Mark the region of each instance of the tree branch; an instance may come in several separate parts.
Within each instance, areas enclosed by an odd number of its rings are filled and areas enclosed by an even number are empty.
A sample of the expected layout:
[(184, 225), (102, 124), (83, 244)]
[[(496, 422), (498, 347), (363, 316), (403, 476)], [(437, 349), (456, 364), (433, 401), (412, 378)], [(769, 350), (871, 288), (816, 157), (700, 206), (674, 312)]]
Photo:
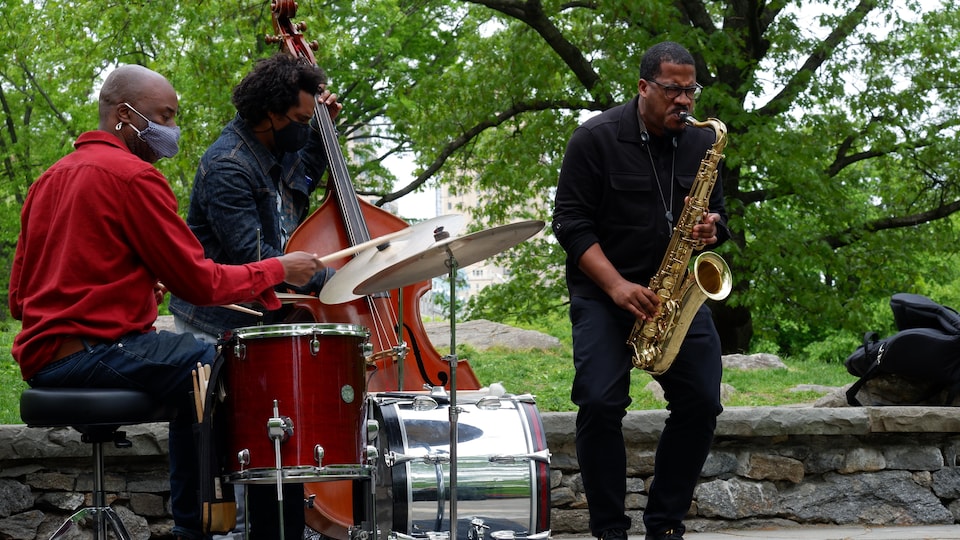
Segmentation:
[(566, 39), (562, 33), (550, 20), (544, 11), (541, 0), (463, 0), (470, 3), (484, 6), (497, 11), (526, 24), (540, 35), (551, 49), (563, 60), (583, 86), (592, 94), (595, 100), (608, 106), (615, 102), (611, 93), (597, 89), (601, 78), (579, 48)]
[(866, 223), (858, 228), (849, 228), (837, 233), (826, 235), (821, 239), (833, 249), (837, 249), (854, 243), (867, 233), (899, 228), (912, 227), (947, 217), (960, 210), (960, 199), (949, 203), (942, 204), (930, 210), (902, 216), (896, 216), (880, 218)]
[(878, 0), (863, 0), (840, 21), (830, 34), (815, 47), (801, 67), (779, 93), (770, 100), (767, 104), (756, 111), (761, 116), (771, 118), (786, 112), (794, 103), (796, 98), (803, 89), (807, 87), (816, 70), (822, 65), (829, 56), (830, 52), (836, 49), (838, 45), (848, 38), (854, 31), (878, 5)]
[(443, 147), (437, 156), (421, 174), (404, 188), (384, 196), (374, 203), (378, 206), (398, 199), (416, 190), (429, 180), (457, 150), (465, 146), (486, 129), (497, 127), (510, 119), (523, 113), (548, 110), (565, 109), (576, 111), (600, 107), (600, 104), (594, 103), (575, 102), (566, 100), (549, 101), (541, 100), (540, 101), (524, 102), (517, 103), (496, 115), (494, 118), (480, 122), (466, 130)]

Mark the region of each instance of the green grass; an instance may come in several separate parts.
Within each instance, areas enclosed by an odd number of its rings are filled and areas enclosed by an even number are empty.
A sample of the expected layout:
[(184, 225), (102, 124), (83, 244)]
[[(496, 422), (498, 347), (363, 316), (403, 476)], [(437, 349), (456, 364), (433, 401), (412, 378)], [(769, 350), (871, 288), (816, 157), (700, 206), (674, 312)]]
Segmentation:
[(11, 356), (10, 351), (14, 337), (20, 328), (19, 322), (10, 320), (0, 321), (0, 424), (15, 424), (22, 423), (19, 413), (19, 396), (27, 386), (21, 377), (19, 367)]
[[(557, 349), (517, 351), (494, 349), (479, 351), (462, 344), (458, 345), (457, 356), (469, 364), (483, 384), (501, 382), (508, 392), (516, 394), (530, 393), (536, 396), (537, 408), (542, 412), (576, 410), (569, 397), (573, 371), (569, 324), (564, 317), (536, 326), (525, 327), (553, 335), (561, 341)], [(821, 394), (809, 392), (791, 392), (792, 388), (804, 384), (839, 387), (854, 381), (842, 364), (783, 359), (788, 369), (743, 371), (725, 370), (723, 380), (737, 391), (724, 402), (724, 406), (763, 406), (808, 403), (816, 400)], [(19, 396), (26, 385), (21, 379), (18, 367), (10, 355), (10, 345), (20, 325), (16, 322), (0, 321), (0, 424), (21, 424), (19, 413)], [(631, 384), (632, 410), (659, 409), (665, 405), (644, 388), (652, 379), (648, 374), (634, 369)], [(448, 351), (437, 351), (444, 355)]]
[[(521, 352), (498, 350), (475, 351), (463, 346), (458, 355), (468, 361), (480, 380), (485, 384), (500, 381), (510, 393), (530, 393), (535, 395), (538, 409), (542, 411), (571, 411), (576, 409), (570, 401), (569, 392), (574, 373), (569, 346), (565, 344), (560, 349), (548, 351), (527, 351)], [(723, 382), (733, 386), (735, 392), (724, 401), (724, 406), (762, 406), (811, 403), (823, 395), (815, 392), (794, 392), (790, 389), (803, 384), (839, 387), (854, 381), (842, 365), (785, 360), (786, 369), (748, 370), (724, 370)], [(665, 406), (646, 387), (652, 380), (651, 375), (635, 369), (631, 375), (631, 410), (659, 409)]]

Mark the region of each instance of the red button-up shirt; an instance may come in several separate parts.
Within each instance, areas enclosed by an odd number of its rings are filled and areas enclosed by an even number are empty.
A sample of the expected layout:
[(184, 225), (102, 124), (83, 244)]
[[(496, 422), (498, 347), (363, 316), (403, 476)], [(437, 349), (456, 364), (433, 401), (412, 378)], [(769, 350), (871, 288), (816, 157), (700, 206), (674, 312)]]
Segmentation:
[(166, 179), (156, 168), (128, 151), (115, 136), (101, 130), (83, 133), (75, 143), (75, 151), (59, 160), (31, 186), (21, 214), (21, 227), (11, 275), (9, 301), (12, 316), (24, 322), (11, 350), (26, 380), (46, 365), (66, 338), (83, 337), (110, 342), (130, 333), (151, 331), (158, 314), (154, 286), (159, 280), (173, 293), (197, 305), (214, 305), (256, 301), (268, 309), (278, 309), (281, 305), (272, 288), (283, 281), (284, 269), (276, 258), (241, 266), (219, 265), (204, 257), (203, 249), (177, 212), (177, 200)]

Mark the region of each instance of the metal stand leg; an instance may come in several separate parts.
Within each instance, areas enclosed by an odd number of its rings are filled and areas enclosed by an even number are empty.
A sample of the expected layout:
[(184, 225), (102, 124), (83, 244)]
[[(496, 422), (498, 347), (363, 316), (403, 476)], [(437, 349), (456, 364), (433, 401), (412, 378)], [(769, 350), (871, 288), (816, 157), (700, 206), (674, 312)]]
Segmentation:
[(88, 516), (94, 519), (96, 529), (95, 536), (96, 540), (107, 540), (107, 525), (111, 528), (117, 540), (130, 540), (130, 536), (119, 517), (113, 509), (107, 505), (103, 478), (104, 472), (103, 442), (92, 443), (93, 449), (94, 466), (93, 477), (94, 486), (93, 493), (93, 502), (94, 506), (81, 509), (68, 518), (52, 535), (49, 540), (54, 540), (67, 536), (69, 532), (80, 525)]

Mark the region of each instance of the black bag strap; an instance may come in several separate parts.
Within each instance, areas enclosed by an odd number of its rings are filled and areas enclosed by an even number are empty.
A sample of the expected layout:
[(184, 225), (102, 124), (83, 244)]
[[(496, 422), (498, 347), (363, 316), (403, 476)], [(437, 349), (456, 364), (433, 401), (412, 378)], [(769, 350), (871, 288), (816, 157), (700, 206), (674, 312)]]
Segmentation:
[(846, 392), (847, 403), (852, 406), (862, 406), (861, 402), (855, 397), (867, 381), (879, 375), (880, 364), (879, 360), (882, 355), (885, 344), (882, 342), (878, 342), (878, 336), (876, 332), (865, 332), (863, 339), (863, 345), (864, 353), (869, 359), (871, 356), (871, 345), (877, 345), (877, 354), (873, 356), (874, 360), (868, 370), (856, 381), (850, 386)]

